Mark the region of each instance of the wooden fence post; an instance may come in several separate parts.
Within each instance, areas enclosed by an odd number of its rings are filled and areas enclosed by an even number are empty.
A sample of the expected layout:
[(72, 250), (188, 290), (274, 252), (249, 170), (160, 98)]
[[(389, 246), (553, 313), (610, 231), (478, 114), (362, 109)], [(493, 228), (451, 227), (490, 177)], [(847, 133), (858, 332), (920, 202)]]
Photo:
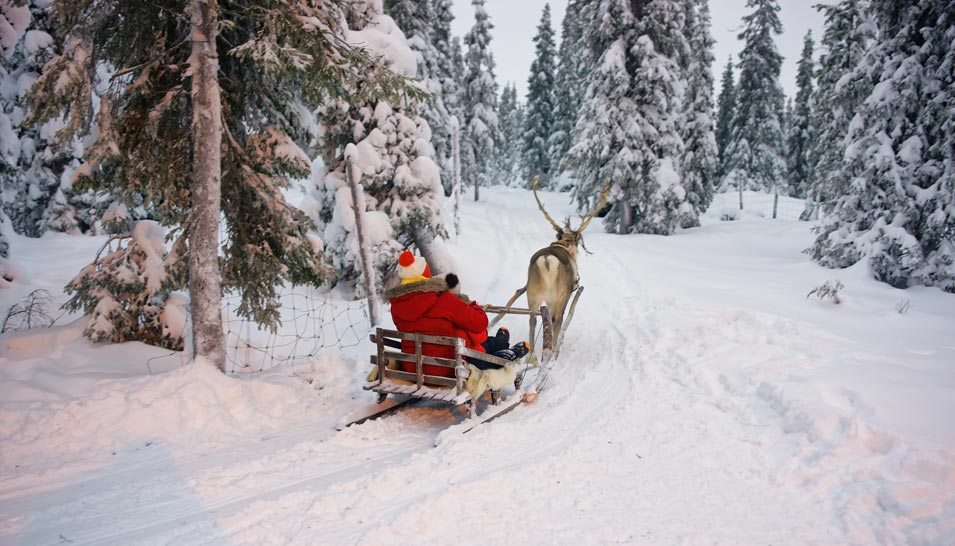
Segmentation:
[(345, 169), (347, 181), (351, 189), (355, 219), (355, 226), (357, 234), (365, 286), (369, 308), (369, 315), (372, 327), (379, 326), (381, 317), (379, 301), (376, 286), (376, 279), (374, 264), (365, 234), (365, 229), (363, 218), (365, 207), (364, 193), (360, 181), (360, 172), (354, 165), (352, 159), (357, 156), (357, 149), (352, 143), (346, 147), (345, 156), (346, 165)]

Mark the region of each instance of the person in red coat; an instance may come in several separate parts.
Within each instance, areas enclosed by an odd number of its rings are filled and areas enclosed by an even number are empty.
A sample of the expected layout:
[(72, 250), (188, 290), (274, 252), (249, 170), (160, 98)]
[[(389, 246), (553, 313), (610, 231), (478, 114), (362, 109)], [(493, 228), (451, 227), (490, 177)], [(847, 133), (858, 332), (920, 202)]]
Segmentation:
[[(398, 330), (404, 332), (463, 338), (468, 348), (481, 352), (487, 352), (507, 360), (515, 360), (527, 354), (529, 345), (524, 341), (508, 348), (509, 333), (502, 327), (492, 339), (487, 336), (488, 317), (483, 307), (459, 293), (459, 280), (453, 273), (432, 278), (428, 264), (422, 257), (417, 257), (407, 250), (399, 257), (398, 274), (402, 284), (387, 291), (385, 295), (390, 300), (392, 318)], [(451, 346), (423, 343), (421, 352), (427, 356), (454, 358), (454, 350)], [(426, 375), (453, 377), (454, 371), (450, 368), (425, 364), (422, 369)], [(469, 362), (480, 369), (499, 368), (500, 365), (468, 357)], [(414, 342), (403, 340), (402, 352), (414, 354)], [(415, 363), (402, 362), (402, 370), (415, 373)]]
[[(467, 347), (484, 352), (482, 344), (487, 338), (488, 317), (483, 308), (475, 301), (467, 302), (452, 291), (458, 284), (457, 276), (452, 274), (432, 278), (429, 267), (424, 258), (412, 255), (410, 251), (405, 251), (399, 258), (398, 274), (401, 279), (400, 285), (387, 291), (385, 295), (390, 300), (392, 318), (399, 331), (439, 336), (458, 337), (465, 339)], [(437, 357), (454, 358), (454, 349), (449, 346), (424, 343), (421, 348), (424, 355)], [(453, 369), (425, 364), (424, 374), (453, 377)], [(414, 354), (414, 343), (406, 340), (402, 342), (402, 352)], [(403, 362), (401, 367), (408, 372), (415, 372), (415, 363)]]

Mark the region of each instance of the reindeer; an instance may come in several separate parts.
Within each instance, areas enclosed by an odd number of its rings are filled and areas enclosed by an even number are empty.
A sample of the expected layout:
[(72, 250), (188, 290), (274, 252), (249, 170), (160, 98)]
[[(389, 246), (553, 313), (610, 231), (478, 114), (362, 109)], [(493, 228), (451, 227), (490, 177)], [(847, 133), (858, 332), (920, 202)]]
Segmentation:
[[(571, 295), (580, 289), (578, 271), (576, 262), (578, 246), (589, 252), (584, 245), (582, 233), (600, 210), (604, 208), (609, 195), (610, 188), (609, 183), (601, 193), (597, 206), (586, 216), (580, 215), (581, 222), (575, 230), (570, 224), (570, 216), (566, 219), (563, 227), (553, 220), (544, 207), (536, 191), (538, 180), (534, 179), (532, 190), (540, 210), (556, 232), (558, 238), (548, 246), (537, 251), (530, 260), (526, 285), (516, 291), (505, 307), (509, 307), (523, 293), (527, 293), (528, 307), (532, 310), (538, 310), (542, 304), (546, 304), (552, 318), (552, 336), (554, 347), (548, 348), (556, 351), (560, 342), (565, 310)], [(530, 314), (530, 353), (533, 359), (534, 333), (536, 326), (536, 315)]]

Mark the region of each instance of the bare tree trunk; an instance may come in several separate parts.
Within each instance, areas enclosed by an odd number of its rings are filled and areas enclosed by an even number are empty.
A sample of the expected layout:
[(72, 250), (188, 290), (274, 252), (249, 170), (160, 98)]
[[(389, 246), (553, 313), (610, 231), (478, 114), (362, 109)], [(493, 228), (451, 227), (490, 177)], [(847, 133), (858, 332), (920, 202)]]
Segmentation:
[(435, 250), (433, 244), (433, 238), (424, 227), (419, 224), (414, 226), (414, 242), (421, 256), (424, 257), (429, 266), (432, 275), (439, 275), (444, 273), (442, 266), (444, 260), (435, 254)]
[(743, 195), (743, 186), (742, 181), (738, 180), (737, 182), (738, 186), (739, 196), (739, 210), (743, 210), (744, 206)]
[(633, 224), (633, 209), (632, 204), (626, 201), (621, 201), (621, 217), (619, 234), (629, 234)]
[(778, 189), (774, 184), (773, 189), (774, 196), (773, 207), (772, 218), (777, 219), (778, 206), (779, 198)]
[(191, 211), (189, 223), (189, 285), (192, 321), (194, 358), (204, 358), (225, 372), (225, 349), (220, 307), (221, 299), (220, 272), (218, 261), (218, 236), (221, 190), (221, 152), (222, 122), (216, 39), (218, 11), (218, 0), (191, 0), (190, 7), (192, 26), (190, 63), (192, 72), (193, 148)]
[(479, 199), (480, 176), (474, 176), (474, 201), (478, 201)]
[(461, 188), (461, 172), (460, 149), (460, 123), (456, 116), (451, 116), (452, 134), (452, 171), (453, 175), (451, 196), (453, 201), (453, 217), (454, 233), (455, 237), (460, 236), (460, 210)]
[(351, 190), (355, 223), (363, 269), (365, 289), (369, 306), (369, 317), (373, 327), (380, 325), (380, 319), (381, 315), (378, 295), (376, 289), (376, 278), (374, 266), (370, 250), (367, 246), (364, 230), (364, 216), (365, 206), (364, 193), (360, 183), (360, 173), (355, 167), (351, 158), (357, 154), (357, 149), (353, 144), (349, 144), (345, 149), (346, 177)]

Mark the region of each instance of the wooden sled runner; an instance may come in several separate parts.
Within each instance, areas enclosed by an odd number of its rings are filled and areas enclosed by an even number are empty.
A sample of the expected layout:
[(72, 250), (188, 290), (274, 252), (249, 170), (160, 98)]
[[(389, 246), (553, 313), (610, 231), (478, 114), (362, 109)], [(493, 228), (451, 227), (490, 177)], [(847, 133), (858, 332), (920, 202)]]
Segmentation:
[[(378, 328), (370, 338), (376, 345), (376, 352), (371, 357), (371, 363), (377, 367), (377, 378), (364, 384), (363, 389), (377, 393), (377, 404), (364, 411), (353, 412), (339, 422), (338, 429), (369, 420), (421, 400), (433, 400), (464, 408), (467, 418), (463, 422), (453, 426), (439, 436), (436, 444), (449, 433), (464, 433), (513, 409), (524, 400), (532, 403), (554, 355), (550, 313), (545, 306), (538, 311), (515, 308), (492, 308), (487, 312), (526, 315), (535, 314), (540, 317), (543, 327), (543, 346), (541, 363), (534, 378), (525, 385), (523, 365), (467, 348), (461, 338), (407, 333)], [(465, 356), (504, 366), (515, 365), (518, 372), (514, 391), (505, 396), (501, 391), (490, 390), (490, 404), (479, 413), (477, 401), (473, 400), (466, 387), (470, 373)], [(453, 357), (441, 358), (424, 355), (421, 348), (424, 343), (453, 347)], [(436, 376), (424, 373), (425, 364), (454, 370), (453, 377)], [(404, 339), (415, 344), (414, 354), (401, 352), (401, 343)], [(401, 362), (415, 363), (415, 373), (393, 368)]]

